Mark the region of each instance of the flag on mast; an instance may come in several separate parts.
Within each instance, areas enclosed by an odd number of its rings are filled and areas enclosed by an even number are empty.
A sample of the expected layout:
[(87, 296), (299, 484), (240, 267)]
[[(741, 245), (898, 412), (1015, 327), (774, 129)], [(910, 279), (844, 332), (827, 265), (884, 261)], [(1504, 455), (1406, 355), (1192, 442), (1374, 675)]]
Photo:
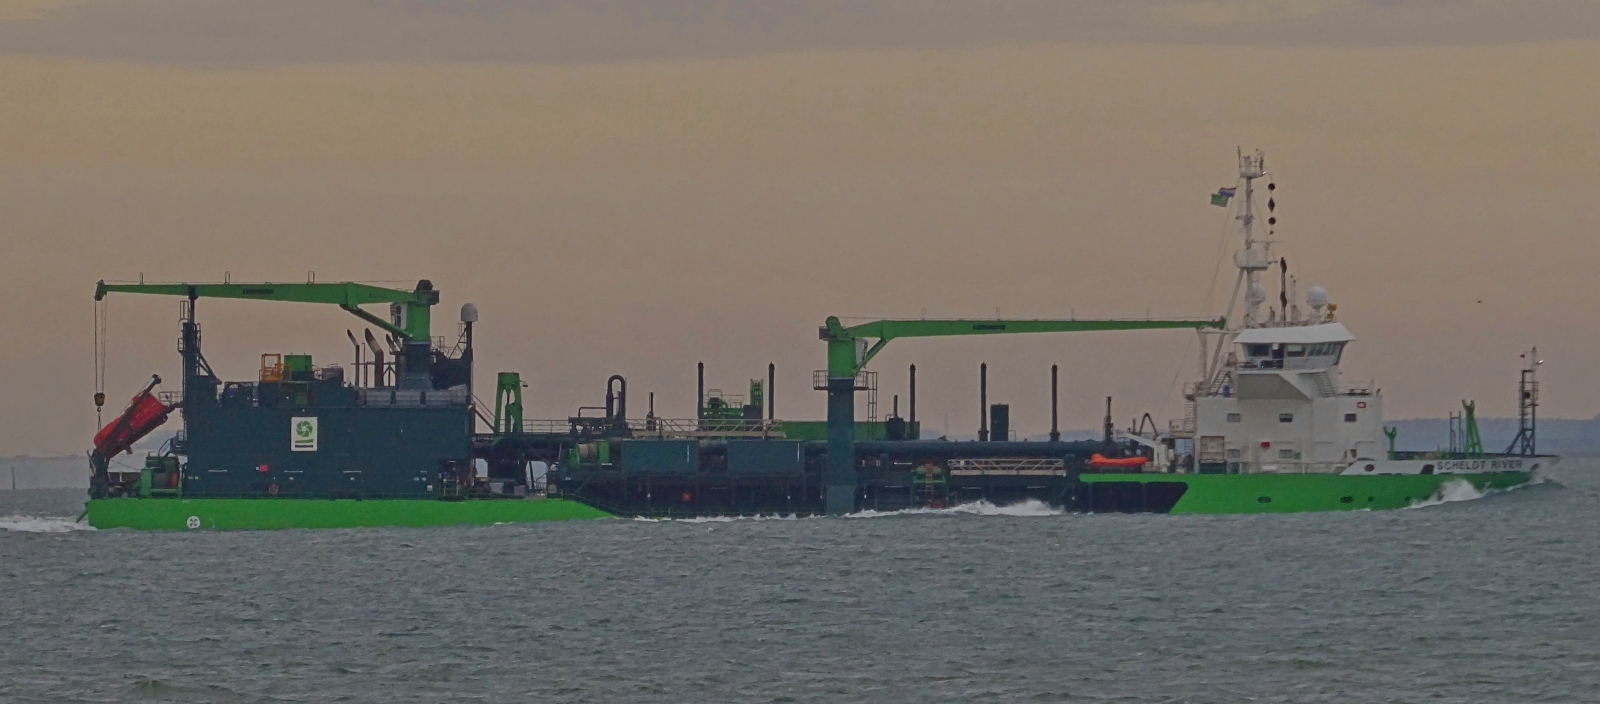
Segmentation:
[(1211, 203), (1213, 206), (1226, 207), (1231, 199), (1235, 194), (1236, 189), (1233, 187), (1219, 188), (1217, 192), (1211, 195)]

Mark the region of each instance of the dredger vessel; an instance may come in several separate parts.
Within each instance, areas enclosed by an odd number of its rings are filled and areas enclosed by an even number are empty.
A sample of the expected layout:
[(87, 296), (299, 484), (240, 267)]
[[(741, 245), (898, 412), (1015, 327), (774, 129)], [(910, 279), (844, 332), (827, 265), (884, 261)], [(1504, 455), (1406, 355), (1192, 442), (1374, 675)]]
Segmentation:
[[(133, 293), (180, 297), (181, 391), (159, 393), (157, 376), (95, 437), (86, 518), (95, 528), (250, 529), (481, 524), (621, 516), (806, 515), (1033, 500), (1085, 512), (1248, 513), (1400, 508), (1433, 498), (1455, 481), (1479, 491), (1521, 485), (1559, 460), (1536, 452), (1537, 353), (1529, 354), (1518, 389), (1521, 429), (1505, 453), (1485, 454), (1470, 404), (1461, 416), (1459, 441), (1434, 453), (1400, 452), (1383, 424), (1380, 390), (1342, 380), (1338, 366), (1352, 337), (1321, 288), (1310, 288), (1302, 310), (1286, 262), (1273, 256), (1274, 184), (1267, 185), (1268, 236), (1257, 237), (1256, 181), (1266, 177), (1263, 157), (1240, 154), (1239, 181), (1210, 198), (1230, 211), (1243, 235), (1236, 285), (1226, 313), (1218, 319), (883, 320), (848, 326), (830, 316), (818, 332), (827, 349), (827, 367), (813, 374), (813, 387), (829, 397), (825, 421), (777, 419), (772, 366), (740, 396), (707, 389), (701, 364), (696, 418), (674, 419), (629, 414), (626, 378), (607, 379), (604, 403), (559, 420), (523, 419), (521, 375), (498, 372), (491, 405), (474, 393), (473, 333), (479, 311), (463, 304), (455, 336), (434, 337), (430, 321), (441, 294), (426, 279), (408, 290), (358, 283), (98, 283), (94, 298)], [(1013, 439), (1008, 405), (987, 403), (985, 370), (981, 371), (978, 441), (925, 440), (916, 417), (916, 366), (908, 370), (908, 416), (878, 417), (877, 374), (865, 368), (890, 341), (900, 337), (1193, 329), (1200, 335), (1199, 378), (1185, 387), (1186, 415), (1159, 429), (1152, 421), (1116, 431), (1108, 408), (1101, 438), (1063, 441), (1056, 420), (1056, 369), (1051, 369), (1052, 428), (1047, 440)], [(254, 379), (224, 381), (203, 355), (199, 302), (218, 298), (336, 305), (368, 323), (361, 335), (347, 329), (354, 357), (349, 364), (317, 365), (309, 355), (264, 353)], [(137, 465), (122, 458), (177, 412), (182, 429)], [(1279, 305), (1269, 305), (1263, 278), (1278, 270)], [(855, 417), (863, 394), (868, 417)], [(388, 306), (386, 317), (363, 307)]]

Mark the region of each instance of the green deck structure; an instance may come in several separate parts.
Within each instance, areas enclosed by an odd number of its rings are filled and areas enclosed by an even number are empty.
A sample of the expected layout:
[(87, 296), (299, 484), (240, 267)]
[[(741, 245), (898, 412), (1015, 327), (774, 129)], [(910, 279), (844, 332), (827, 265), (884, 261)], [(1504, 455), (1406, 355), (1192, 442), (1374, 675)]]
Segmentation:
[(1177, 492), (1182, 484), (1181, 497), (1170, 507), (1171, 514), (1238, 514), (1354, 510), (1382, 510), (1402, 508), (1436, 497), (1446, 482), (1466, 481), (1479, 491), (1505, 489), (1529, 482), (1531, 475), (1525, 472), (1498, 472), (1475, 474), (1391, 475), (1285, 474), (1247, 474), (1225, 475), (1195, 474), (1083, 474), (1079, 478), (1089, 492), (1119, 492), (1130, 510), (1149, 510), (1145, 507)]

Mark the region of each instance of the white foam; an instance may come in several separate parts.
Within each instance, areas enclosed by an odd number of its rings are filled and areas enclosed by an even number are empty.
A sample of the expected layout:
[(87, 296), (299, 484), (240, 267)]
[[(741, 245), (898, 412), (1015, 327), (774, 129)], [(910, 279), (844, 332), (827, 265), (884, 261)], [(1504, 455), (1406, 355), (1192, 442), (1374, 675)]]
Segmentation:
[(1408, 508), (1423, 508), (1456, 502), (1476, 500), (1484, 497), (1488, 493), (1479, 490), (1466, 480), (1460, 479), (1453, 479), (1442, 484), (1434, 496), (1422, 501), (1412, 503)]
[(724, 523), (741, 521), (799, 520), (797, 516), (792, 514), (786, 515), (770, 515), (759, 514), (751, 516), (713, 516), (682, 518), (650, 518), (636, 515), (632, 520), (646, 522), (671, 522), (694, 523)]
[[(865, 510), (846, 515), (845, 518), (881, 518), (903, 516), (934, 515), (966, 515), (989, 516), (1030, 517), (1055, 516), (1064, 514), (1064, 509), (1056, 508), (1036, 499), (1028, 499), (1018, 503), (1000, 506), (984, 500), (939, 509), (929, 508), (913, 508), (891, 511)], [(646, 522), (715, 523), (726, 523), (738, 521), (799, 520), (797, 516), (792, 515), (713, 516), (686, 518), (652, 518), (637, 516), (632, 520)]]
[(62, 533), (83, 530), (95, 530), (86, 523), (80, 523), (71, 518), (65, 517), (45, 517), (12, 515), (0, 518), (0, 530), (15, 532), (44, 533)]
[(1064, 509), (1056, 508), (1036, 499), (1028, 499), (1018, 503), (999, 506), (985, 500), (940, 509), (928, 508), (913, 508), (894, 511), (884, 511), (866, 510), (848, 515), (849, 518), (875, 518), (917, 515), (967, 515), (990, 516), (1032, 517), (1054, 516), (1064, 514)]

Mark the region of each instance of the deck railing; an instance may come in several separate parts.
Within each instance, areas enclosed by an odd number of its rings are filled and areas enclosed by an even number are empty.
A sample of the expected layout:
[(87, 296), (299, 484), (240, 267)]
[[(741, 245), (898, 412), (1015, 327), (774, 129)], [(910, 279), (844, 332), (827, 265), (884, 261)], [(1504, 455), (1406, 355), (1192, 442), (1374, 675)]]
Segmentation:
[[(785, 437), (782, 420), (754, 419), (685, 419), (646, 418), (626, 420), (626, 426), (631, 436), (638, 437), (676, 438), (719, 437), (742, 437), (780, 439)], [(604, 425), (604, 419), (585, 419), (599, 422), (578, 424), (569, 419), (524, 419), (522, 432), (534, 434), (581, 435), (583, 427)]]

